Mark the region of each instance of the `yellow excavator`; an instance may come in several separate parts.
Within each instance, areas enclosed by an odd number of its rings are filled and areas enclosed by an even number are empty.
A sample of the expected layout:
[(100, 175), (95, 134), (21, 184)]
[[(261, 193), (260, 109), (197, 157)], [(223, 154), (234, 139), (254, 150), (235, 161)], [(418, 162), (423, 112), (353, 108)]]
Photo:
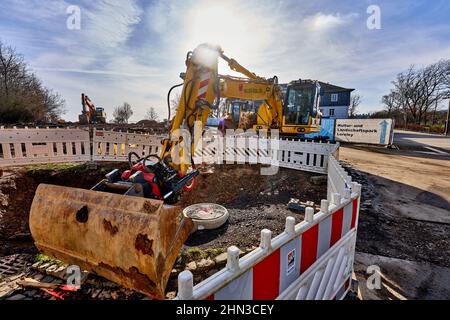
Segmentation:
[[(234, 99), (227, 98), (224, 105), (226, 116), (222, 122), (222, 131), (228, 129), (242, 129), (247, 130), (252, 128), (257, 131), (262, 130), (278, 129), (281, 136), (304, 138), (306, 134), (319, 132), (320, 116), (318, 109), (320, 98), (320, 85), (317, 81), (300, 79), (291, 82), (284, 86), (283, 103), (283, 113), (280, 125), (280, 119), (274, 115), (269, 103), (266, 101)], [(277, 96), (280, 93), (276, 92)], [(326, 137), (319, 137), (324, 139)]]
[(83, 93), (81, 94), (82, 108), (82, 112), (79, 116), (79, 123), (82, 124), (105, 124), (106, 122), (106, 113), (104, 112), (104, 108), (99, 107), (95, 107), (95, 106), (88, 96)]
[[(193, 229), (193, 221), (182, 214), (182, 208), (172, 205), (177, 202), (182, 192), (193, 190), (197, 173), (191, 157), (201, 136), (210, 111), (218, 106), (220, 98), (225, 97), (246, 100), (264, 100), (258, 111), (258, 129), (266, 130), (279, 129), (289, 132), (314, 132), (318, 130), (320, 117), (310, 106), (307, 111), (296, 107), (286, 115), (276, 77), (268, 79), (257, 76), (243, 67), (233, 59), (227, 58), (220, 47), (204, 44), (187, 54), (186, 63), (187, 68), (184, 79), (181, 98), (175, 115), (171, 121), (170, 137), (164, 141), (160, 154), (145, 155), (133, 153), (128, 154), (129, 169), (122, 172), (114, 170), (90, 190), (42, 184), (38, 186), (30, 212), (30, 228), (37, 247), (45, 254), (95, 273), (113, 281), (157, 299), (163, 299), (165, 288), (175, 261), (184, 242)], [(232, 70), (244, 74), (243, 78), (218, 75), (218, 58), (224, 59)]]

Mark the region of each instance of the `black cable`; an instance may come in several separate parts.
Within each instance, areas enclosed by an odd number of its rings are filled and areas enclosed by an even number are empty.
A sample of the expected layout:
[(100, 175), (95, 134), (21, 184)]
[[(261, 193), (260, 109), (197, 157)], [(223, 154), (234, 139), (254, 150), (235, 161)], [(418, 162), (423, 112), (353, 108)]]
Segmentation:
[(183, 81), (183, 83), (176, 85), (172, 86), (168, 92), (167, 98), (168, 114), (168, 122), (170, 122), (171, 114), (170, 97), (172, 90), (183, 85), (184, 83)]

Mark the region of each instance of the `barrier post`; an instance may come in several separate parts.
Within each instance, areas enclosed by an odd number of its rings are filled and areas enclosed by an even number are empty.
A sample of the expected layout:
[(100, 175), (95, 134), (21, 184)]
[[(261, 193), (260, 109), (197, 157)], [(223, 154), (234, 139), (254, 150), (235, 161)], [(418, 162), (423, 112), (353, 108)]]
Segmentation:
[(236, 246), (232, 246), (227, 249), (227, 264), (226, 266), (229, 271), (233, 272), (237, 272), (239, 269), (239, 254), (240, 250)]
[(295, 218), (290, 216), (286, 218), (285, 231), (287, 233), (291, 236), (293, 236), (295, 233)]
[(271, 247), (271, 241), (272, 233), (271, 231), (267, 229), (263, 229), (261, 232), (261, 237), (260, 248), (264, 250), (269, 250)]
[(307, 207), (305, 210), (305, 221), (309, 223), (313, 222), (314, 218), (314, 209), (311, 207)]
[(182, 272), (181, 272), (178, 277), (178, 298), (181, 300), (188, 300), (192, 298), (193, 296), (193, 276), (191, 272), (187, 270), (186, 270)]

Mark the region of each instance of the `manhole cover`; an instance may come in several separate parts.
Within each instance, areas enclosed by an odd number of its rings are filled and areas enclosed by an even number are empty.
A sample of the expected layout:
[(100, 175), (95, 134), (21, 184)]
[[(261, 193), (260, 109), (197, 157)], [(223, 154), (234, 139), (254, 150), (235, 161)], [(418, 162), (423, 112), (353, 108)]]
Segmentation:
[(213, 229), (219, 228), (221, 226), (228, 220), (229, 215), (228, 210), (224, 207), (220, 205), (211, 203), (199, 203), (201, 204), (196, 204), (186, 207), (183, 211), (184, 215), (192, 219), (195, 226), (194, 230)]

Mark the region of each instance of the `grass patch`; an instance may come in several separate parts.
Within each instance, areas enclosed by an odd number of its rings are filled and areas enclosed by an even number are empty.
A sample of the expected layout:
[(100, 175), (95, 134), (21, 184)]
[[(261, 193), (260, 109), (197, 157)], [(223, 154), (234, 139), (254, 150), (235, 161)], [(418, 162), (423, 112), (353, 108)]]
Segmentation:
[(224, 248), (208, 248), (204, 251), (207, 253), (208, 257), (213, 258), (221, 254), (226, 251)]
[(48, 163), (44, 164), (40, 164), (24, 166), (26, 171), (39, 170), (51, 171), (62, 170), (82, 170), (86, 168), (86, 165), (83, 163)]
[(34, 261), (35, 263), (37, 262), (41, 262), (42, 264), (46, 263), (50, 263), (59, 265), (63, 265), (65, 264), (61, 261), (47, 256), (43, 254), (37, 254)]

